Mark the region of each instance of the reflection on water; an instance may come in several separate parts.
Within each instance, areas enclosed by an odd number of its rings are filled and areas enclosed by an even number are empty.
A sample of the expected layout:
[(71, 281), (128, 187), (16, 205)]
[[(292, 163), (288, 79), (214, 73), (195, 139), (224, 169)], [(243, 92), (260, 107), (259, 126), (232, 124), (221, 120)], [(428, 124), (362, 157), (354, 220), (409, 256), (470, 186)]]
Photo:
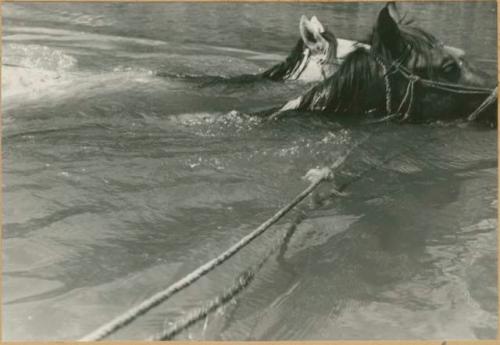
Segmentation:
[[(303, 92), (309, 86), (298, 83), (230, 83), (216, 79), (261, 71), (283, 58), (297, 41), (299, 15), (316, 15), (340, 38), (362, 39), (368, 34), (381, 5), (377, 3), (288, 4), (57, 4), (3, 4), (4, 23), (2, 81), (4, 209), (3, 238), (3, 333), (6, 340), (62, 340), (78, 338), (176, 280), (236, 242), (306, 187), (303, 175), (311, 167), (327, 165), (363, 137), (371, 138), (353, 153), (337, 176), (337, 184), (349, 183), (348, 196), (315, 204), (310, 201), (264, 236), (215, 271), (115, 336), (119, 339), (143, 339), (167, 327), (232, 284), (234, 277), (259, 260), (272, 242), (301, 214), (285, 251), (270, 258), (250, 286), (226, 306), (175, 339), (260, 340), (369, 339), (458, 339), (495, 338), (497, 323), (496, 245), (497, 183), (496, 131), (441, 124), (347, 128), (320, 118), (296, 118), (269, 124), (247, 114), (273, 107)], [(496, 72), (496, 4), (492, 2), (430, 3), (404, 3), (402, 7), (418, 24), (450, 45), (464, 48), (470, 60), (488, 73)], [(320, 193), (327, 194), (330, 186), (324, 185)], [(380, 163), (398, 151), (395, 159)]]

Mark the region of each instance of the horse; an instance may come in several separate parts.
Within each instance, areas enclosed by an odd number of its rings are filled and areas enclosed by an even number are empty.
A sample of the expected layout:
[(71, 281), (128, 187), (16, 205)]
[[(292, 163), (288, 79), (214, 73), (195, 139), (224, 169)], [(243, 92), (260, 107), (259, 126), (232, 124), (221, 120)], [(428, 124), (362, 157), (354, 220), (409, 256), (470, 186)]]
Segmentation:
[(259, 75), (262, 78), (275, 81), (296, 80), (308, 82), (315, 82), (323, 80), (334, 74), (343, 60), (343, 58), (358, 47), (364, 47), (369, 48), (366, 44), (352, 40), (336, 38), (334, 34), (323, 26), (316, 16), (312, 16), (310, 20), (303, 14), (300, 19), (299, 26), (300, 38), (286, 59), (282, 62), (273, 66)]
[(476, 120), (496, 127), (497, 119), (496, 80), (479, 70), (465, 59), (465, 54), (462, 50), (445, 45), (433, 35), (420, 28), (413, 26), (411, 21), (406, 21), (399, 14), (394, 2), (389, 2), (380, 11), (376, 23), (368, 40), (372, 48), (358, 47), (348, 54), (335, 73), (312, 88), (302, 96), (288, 102), (271, 117), (276, 118), (288, 110), (301, 111), (315, 111), (336, 116), (347, 115), (351, 118), (378, 120), (387, 119), (395, 121), (416, 123), (463, 119), (468, 116), (470, 120)]

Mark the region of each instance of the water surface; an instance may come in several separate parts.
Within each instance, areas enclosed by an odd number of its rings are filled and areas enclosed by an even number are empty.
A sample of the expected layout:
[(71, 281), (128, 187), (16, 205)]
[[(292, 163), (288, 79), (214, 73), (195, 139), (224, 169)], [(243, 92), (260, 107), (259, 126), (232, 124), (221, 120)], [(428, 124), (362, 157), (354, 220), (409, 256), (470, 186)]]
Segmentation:
[[(495, 338), (497, 330), (497, 135), (495, 130), (454, 124), (357, 126), (347, 127), (317, 118), (294, 118), (267, 124), (250, 114), (276, 106), (309, 88), (302, 83), (221, 83), (220, 78), (261, 72), (286, 56), (298, 38), (298, 20), (302, 14), (318, 16), (340, 38), (362, 39), (369, 33), (381, 4), (192, 4), (188, 3), (32, 4), (3, 4), (2, 126), (3, 168), (3, 334), (5, 340), (75, 340), (174, 281), (238, 241), (308, 185), (301, 177), (311, 168), (329, 164), (360, 140), (367, 141), (353, 152), (337, 176), (337, 184), (349, 183), (347, 197), (328, 199), (320, 206), (307, 201), (301, 208), (224, 265), (116, 335), (114, 339), (143, 339), (167, 327), (233, 284), (233, 279), (261, 258), (275, 239), (303, 212), (295, 232), (282, 256), (273, 255), (248, 287), (230, 303), (176, 338), (218, 340), (416, 339), (462, 339)], [(491, 74), (496, 72), (496, 6), (495, 2), (405, 4), (419, 25), (450, 45), (465, 48), (469, 59)], [(320, 191), (325, 195), (331, 186), (325, 184)]]

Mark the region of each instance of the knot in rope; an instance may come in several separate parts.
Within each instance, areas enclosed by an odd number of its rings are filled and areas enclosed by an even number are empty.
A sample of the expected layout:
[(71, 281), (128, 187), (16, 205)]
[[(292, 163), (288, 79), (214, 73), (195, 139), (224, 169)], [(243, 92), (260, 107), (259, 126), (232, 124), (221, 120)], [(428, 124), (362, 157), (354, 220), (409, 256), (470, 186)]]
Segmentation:
[(333, 172), (330, 168), (326, 167), (321, 168), (317, 167), (309, 170), (303, 178), (303, 179), (307, 180), (312, 183), (314, 183), (318, 181), (319, 180), (329, 181), (333, 180), (334, 176)]
[(420, 81), (422, 78), (417, 75), (413, 74), (408, 77), (410, 82), (414, 83)]

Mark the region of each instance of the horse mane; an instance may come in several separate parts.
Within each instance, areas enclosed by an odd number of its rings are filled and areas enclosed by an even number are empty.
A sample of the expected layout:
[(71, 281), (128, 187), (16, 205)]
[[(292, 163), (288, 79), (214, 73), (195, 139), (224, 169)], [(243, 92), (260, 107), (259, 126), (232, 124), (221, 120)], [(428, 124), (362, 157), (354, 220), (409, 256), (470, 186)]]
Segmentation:
[(329, 41), (329, 48), (327, 53), (326, 60), (327, 62), (332, 63), (337, 61), (337, 56), (338, 44), (337, 39), (334, 34), (327, 30), (320, 34), (328, 43)]
[[(303, 52), (305, 48), (305, 44), (300, 37), (298, 41), (293, 49), (284, 61), (278, 64), (263, 72), (261, 75), (263, 77), (271, 80), (278, 81), (282, 80), (288, 75), (302, 62), (303, 56)], [(326, 61), (332, 62), (336, 61), (337, 47), (337, 41), (335, 36), (327, 30), (321, 34), (325, 40), (329, 42), (329, 48), (327, 54)]]
[(350, 110), (356, 107), (359, 99), (362, 95), (369, 84), (379, 77), (379, 66), (369, 51), (362, 47), (359, 47), (347, 56), (337, 72), (322, 83), (318, 84), (303, 96), (299, 108), (313, 110), (332, 110), (336, 112), (340, 112)]
[[(433, 77), (434, 73), (432, 59), (433, 61), (433, 48), (442, 44), (435, 36), (419, 28), (400, 24), (399, 27), (401, 43), (416, 56), (412, 64), (414, 66), (407, 66), (411, 69), (415, 70), (417, 66), (418, 61), (423, 61), (423, 65), (427, 66), (424, 72), (425, 72), (427, 77)], [(372, 47), (372, 51), (385, 59), (386, 61), (391, 62), (399, 58), (391, 56), (389, 49), (383, 44), (374, 29), (371, 39), (373, 43)], [(406, 52), (402, 52), (403, 61), (399, 61), (402, 63), (408, 62), (409, 54), (405, 56)]]
[(301, 62), (305, 44), (301, 38), (300, 38), (293, 49), (284, 61), (274, 66), (262, 73), (262, 77), (277, 81), (282, 80), (287, 74), (291, 73), (296, 66)]

